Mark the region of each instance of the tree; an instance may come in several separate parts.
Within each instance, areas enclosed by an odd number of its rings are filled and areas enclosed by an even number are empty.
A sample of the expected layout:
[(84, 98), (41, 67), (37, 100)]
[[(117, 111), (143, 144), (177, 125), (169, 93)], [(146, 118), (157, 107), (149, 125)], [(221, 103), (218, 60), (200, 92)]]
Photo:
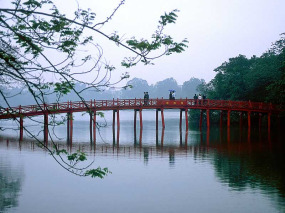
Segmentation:
[(143, 98), (144, 92), (150, 91), (149, 90), (150, 88), (146, 80), (144, 80), (139, 78), (135, 78), (127, 82), (128, 89), (122, 91), (122, 94), (123, 98)]
[[(74, 17), (68, 17), (60, 12), (54, 3), (50, 0), (14, 0), (8, 8), (0, 8), (0, 93), (7, 107), (11, 108), (9, 100), (17, 94), (6, 94), (3, 88), (12, 87), (26, 88), (38, 105), (46, 102), (49, 95), (54, 94), (58, 103), (64, 95), (72, 91), (84, 102), (81, 93), (89, 89), (99, 91), (103, 88), (111, 86), (118, 82), (110, 82), (112, 74), (116, 68), (103, 60), (103, 48), (95, 41), (94, 34), (113, 42), (120, 47), (129, 50), (132, 56), (123, 58), (121, 65), (127, 69), (139, 63), (152, 64), (154, 59), (174, 53), (182, 53), (186, 47), (187, 39), (177, 43), (168, 35), (163, 33), (165, 28), (168, 24), (175, 23), (177, 16), (177, 9), (160, 17), (158, 28), (153, 34), (150, 40), (133, 38), (122, 41), (120, 36), (116, 33), (108, 35), (103, 32), (101, 27), (107, 24), (117, 11), (126, 1), (122, 0), (112, 14), (104, 22), (96, 22), (96, 14), (89, 9), (78, 8), (74, 13)], [(49, 149), (44, 143), (26, 129), (27, 133), (32, 137), (37, 140), (40, 145), (49, 152), (62, 167), (72, 173), (81, 176), (102, 177), (108, 173), (108, 169), (101, 169), (89, 170), (77, 167), (79, 162), (86, 160), (85, 153), (79, 152), (73, 153), (67, 156), (67, 160), (63, 159), (62, 154), (67, 154), (66, 150), (58, 150), (55, 145), (53, 150)], [(83, 83), (88, 86), (76, 91), (75, 84)], [(82, 75), (93, 76), (87, 81), (83, 81)], [(120, 81), (130, 76), (127, 72), (121, 76)], [(52, 121), (49, 125), (57, 125), (57, 121)], [(0, 110), (5, 106), (1, 102)], [(52, 75), (54, 80), (49, 80)], [(150, 52), (156, 54), (150, 56)], [(19, 94), (24, 90), (20, 89)], [(84, 52), (88, 48), (88, 53)], [(50, 136), (52, 140), (51, 132), (49, 132)]]
[(283, 105), (285, 101), (285, 73), (285, 43), (284, 32), (280, 39), (274, 43), (270, 49), (265, 52), (259, 57), (254, 56), (249, 59), (242, 55), (229, 59), (229, 61), (225, 62), (214, 70), (218, 73), (216, 75), (208, 84), (202, 83), (198, 88), (202, 93), (206, 93), (208, 98), (212, 99), (235, 100), (263, 102), (270, 102)]
[(205, 82), (202, 78), (200, 81), (200, 79), (192, 77), (189, 81), (185, 81), (182, 86), (182, 96), (184, 97), (193, 98), (194, 94), (198, 92), (197, 90), (197, 86), (203, 83), (204, 82)]
[[(155, 92), (154, 96), (157, 97), (162, 97), (168, 99), (169, 97), (169, 90), (175, 90), (177, 92), (179, 91), (180, 93), (180, 88), (178, 86), (177, 81), (173, 78), (168, 78), (162, 81), (157, 82), (154, 86), (154, 90)], [(179, 93), (175, 96), (178, 98)]]

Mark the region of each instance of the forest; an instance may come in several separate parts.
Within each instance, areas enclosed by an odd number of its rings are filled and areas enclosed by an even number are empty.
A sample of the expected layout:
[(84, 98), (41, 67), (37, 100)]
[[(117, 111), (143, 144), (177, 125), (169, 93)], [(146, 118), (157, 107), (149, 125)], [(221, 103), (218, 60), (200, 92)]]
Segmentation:
[(228, 60), (215, 69), (213, 70), (217, 73), (213, 79), (208, 83), (205, 82), (198, 86), (198, 90), (203, 94), (207, 94), (207, 98), (221, 100), (233, 100), (261, 102), (270, 102), (276, 104), (280, 104), (284, 105), (285, 101), (285, 33), (281, 33), (281, 38), (272, 44), (271, 48), (266, 51), (259, 57), (255, 56), (255, 55), (249, 58), (241, 54)]

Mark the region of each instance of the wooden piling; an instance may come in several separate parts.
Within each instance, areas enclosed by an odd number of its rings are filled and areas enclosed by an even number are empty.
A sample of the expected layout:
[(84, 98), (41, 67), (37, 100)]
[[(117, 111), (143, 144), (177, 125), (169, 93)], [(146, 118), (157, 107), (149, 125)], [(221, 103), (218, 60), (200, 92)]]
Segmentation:
[(206, 110), (207, 116), (207, 128), (210, 128), (210, 110), (208, 109)]
[(158, 132), (158, 111), (160, 110), (156, 109), (156, 132)]
[(119, 110), (118, 108), (117, 113), (117, 147), (119, 145), (119, 141), (120, 129), (120, 117), (119, 113), (120, 115)]
[(23, 139), (23, 116), (20, 116), (20, 136), (19, 140), (22, 141)]
[(142, 114), (142, 109), (139, 110), (140, 122), (140, 128), (142, 131), (143, 127)]
[(186, 131), (188, 131), (188, 109), (185, 109), (185, 121), (186, 127)]
[(161, 114), (162, 124), (162, 128), (165, 129), (164, 115), (164, 111), (162, 107), (161, 109)]
[(222, 128), (223, 122), (223, 111), (221, 109), (220, 114), (220, 128)]
[(262, 117), (262, 113), (259, 113), (259, 131), (261, 131)]
[(138, 110), (134, 109), (134, 131), (136, 131), (136, 125), (137, 115), (137, 111)]
[(48, 115), (46, 112), (44, 115), (44, 143), (48, 144), (46, 143), (48, 143)]
[(92, 112), (90, 112), (89, 115), (90, 115), (90, 119), (88, 120), (90, 120), (89, 125), (90, 139), (90, 143), (92, 144), (93, 140), (92, 131), (93, 133), (92, 129), (93, 123), (93, 119)]
[(268, 115), (268, 134), (270, 134), (271, 128), (271, 112), (269, 112)]
[(230, 115), (231, 111), (229, 109), (227, 112), (227, 126), (229, 129), (230, 125)]
[(95, 145), (96, 142), (96, 112), (94, 109), (93, 114), (93, 141)]
[(248, 129), (252, 128), (251, 127), (251, 113), (252, 112), (248, 111)]
[(203, 116), (203, 110), (200, 110), (200, 119), (199, 124), (200, 130), (202, 128)]
[(70, 138), (70, 142), (72, 145), (73, 135), (73, 114), (74, 113), (70, 112), (70, 127), (69, 125), (70, 131), (70, 135), (69, 140)]
[(180, 115), (179, 126), (179, 130), (182, 131), (182, 111), (184, 110), (180, 109)]

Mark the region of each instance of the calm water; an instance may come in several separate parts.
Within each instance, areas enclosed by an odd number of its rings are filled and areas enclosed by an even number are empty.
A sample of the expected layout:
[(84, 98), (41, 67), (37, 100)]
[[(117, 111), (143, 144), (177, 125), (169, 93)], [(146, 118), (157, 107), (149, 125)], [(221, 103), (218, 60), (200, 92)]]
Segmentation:
[[(88, 160), (95, 160), (93, 166), (107, 167), (113, 172), (103, 179), (82, 178), (72, 175), (61, 168), (51, 157), (48, 153), (37, 147), (36, 143), (31, 140), (26, 136), (25, 141), (19, 143), (16, 138), (18, 133), (11, 129), (17, 125), (11, 121), (7, 122), (1, 121), (1, 126), (5, 125), (8, 129), (0, 133), (0, 212), (19, 212), (23, 213), (54, 212), (159, 212), (226, 212), (250, 212), (263, 213), (285, 212), (285, 164), (284, 133), (273, 130), (269, 138), (265, 129), (260, 133), (258, 129), (253, 128), (249, 137), (246, 127), (232, 127), (229, 133), (226, 128), (221, 129), (212, 127), (209, 132), (190, 129), (186, 135), (185, 125), (180, 135), (178, 123), (179, 112), (166, 112), (166, 128), (164, 132), (160, 130), (157, 136), (155, 130), (155, 112), (150, 111), (143, 114), (144, 124), (141, 140), (139, 127), (134, 135), (133, 126), (133, 112), (122, 112), (119, 143), (113, 139), (110, 114), (106, 114), (107, 126), (100, 129), (100, 138), (97, 130), (97, 143), (95, 147), (89, 144), (88, 122), (84, 116), (76, 115), (74, 123), (74, 141), (72, 146), (66, 144), (65, 139), (59, 140), (66, 137), (65, 127), (58, 127), (55, 132), (59, 139), (55, 139), (59, 146), (75, 151), (79, 149), (88, 152)], [(41, 129), (39, 125), (34, 126), (32, 121), (24, 121), (31, 131), (37, 132)]]

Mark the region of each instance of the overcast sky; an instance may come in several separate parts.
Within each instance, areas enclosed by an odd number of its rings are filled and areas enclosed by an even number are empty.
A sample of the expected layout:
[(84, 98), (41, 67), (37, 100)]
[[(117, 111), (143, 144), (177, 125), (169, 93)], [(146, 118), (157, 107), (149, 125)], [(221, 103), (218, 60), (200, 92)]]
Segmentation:
[[(150, 38), (152, 34), (156, 29), (160, 15), (175, 9), (179, 10), (177, 23), (168, 28), (166, 32), (179, 41), (185, 38), (189, 39), (189, 48), (183, 53), (164, 57), (155, 61), (155, 66), (146, 66), (142, 65), (127, 70), (117, 65), (124, 56), (131, 56), (131, 54), (123, 49), (118, 47), (103, 37), (96, 36), (97, 42), (103, 45), (105, 58), (112, 63), (117, 66), (118, 76), (120, 72), (129, 71), (131, 78), (137, 77), (142, 78), (147, 80), (149, 84), (153, 84), (166, 78), (173, 77), (181, 84), (193, 77), (205, 79), (208, 83), (215, 75), (214, 69), (230, 58), (242, 54), (248, 57), (255, 55), (259, 56), (270, 47), (272, 43), (280, 38), (280, 34), (285, 32), (285, 0), (140, 0), (126, 0), (125, 4), (119, 9), (112, 20), (100, 30), (108, 34), (115, 31), (127, 38), (134, 36), (138, 38)], [(81, 8), (91, 8), (97, 15), (97, 21), (101, 21), (111, 14), (120, 1), (118, 0), (77, 0)], [(69, 13), (75, 10), (77, 5), (75, 0), (55, 0), (56, 5), (66, 13)]]

